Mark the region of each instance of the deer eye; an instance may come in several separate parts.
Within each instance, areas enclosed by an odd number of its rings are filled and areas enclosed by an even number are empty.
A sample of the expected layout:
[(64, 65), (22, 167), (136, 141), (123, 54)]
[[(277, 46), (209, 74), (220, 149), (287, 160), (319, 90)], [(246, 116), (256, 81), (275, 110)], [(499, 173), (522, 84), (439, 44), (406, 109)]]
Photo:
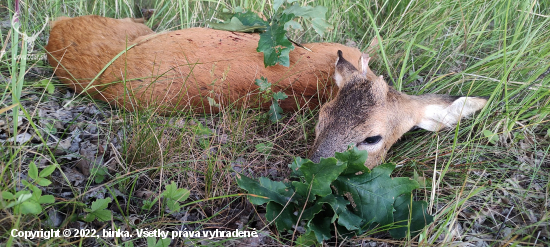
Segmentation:
[(360, 144), (368, 145), (372, 145), (377, 143), (383, 138), (379, 135), (375, 136), (373, 136), (365, 138)]

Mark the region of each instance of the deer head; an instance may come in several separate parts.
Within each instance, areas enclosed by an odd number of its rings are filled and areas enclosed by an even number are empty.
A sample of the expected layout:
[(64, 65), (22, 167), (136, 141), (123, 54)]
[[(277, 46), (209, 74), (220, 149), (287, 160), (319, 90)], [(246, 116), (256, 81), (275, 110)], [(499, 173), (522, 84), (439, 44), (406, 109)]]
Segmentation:
[(466, 117), (485, 106), (487, 99), (480, 97), (468, 97), (428, 94), (418, 96), (405, 94), (397, 91), (387, 84), (382, 76), (378, 77), (368, 67), (369, 58), (368, 54), (362, 54), (358, 65), (360, 71), (344, 58), (342, 52), (338, 51), (334, 78), (339, 90), (335, 98), (322, 106), (319, 115), (319, 120), (315, 129), (316, 137), (314, 144), (309, 156), (314, 162), (318, 162), (321, 157), (331, 157), (337, 152), (344, 152), (349, 145), (354, 145), (359, 149), (368, 151), (368, 158), (365, 165), (370, 168), (377, 166), (383, 159), (389, 148), (405, 133), (415, 127), (421, 128), (431, 131), (437, 131), (445, 127), (449, 127), (457, 123), (461, 118)]

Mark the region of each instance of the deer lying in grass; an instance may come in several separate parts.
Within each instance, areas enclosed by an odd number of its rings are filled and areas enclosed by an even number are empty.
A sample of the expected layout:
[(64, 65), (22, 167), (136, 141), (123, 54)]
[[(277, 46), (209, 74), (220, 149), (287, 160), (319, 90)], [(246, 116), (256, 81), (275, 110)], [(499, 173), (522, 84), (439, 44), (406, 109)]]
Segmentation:
[[(156, 34), (146, 26), (131, 19), (119, 20), (96, 16), (85, 16), (74, 18), (61, 18), (54, 22), (46, 48), (49, 62), (60, 80), (79, 92), (85, 91), (92, 94), (94, 98), (114, 103), (130, 111), (153, 106), (163, 106), (159, 111), (168, 112), (189, 108), (195, 111), (208, 113), (220, 111), (218, 107), (211, 104), (207, 99), (211, 98), (223, 107), (233, 104), (254, 107), (259, 104), (258, 89), (253, 80), (263, 76), (275, 85), (273, 91), (283, 91), (291, 97), (279, 103), (284, 110), (294, 110), (304, 105), (315, 107), (338, 91), (334, 99), (322, 106), (316, 128), (316, 138), (310, 157), (315, 161), (346, 149), (350, 143), (370, 152), (366, 165), (370, 168), (376, 166), (393, 143), (414, 126), (434, 131), (457, 122), (461, 117), (469, 115), (485, 105), (486, 99), (471, 97), (459, 97), (431, 94), (416, 96), (403, 94), (388, 86), (381, 77), (377, 77), (368, 67), (369, 58), (356, 49), (337, 44), (324, 43), (306, 44), (312, 52), (297, 48), (290, 52), (290, 67), (276, 66), (267, 68), (263, 67), (263, 54), (256, 52), (259, 36), (255, 34), (236, 33), (202, 28), (194, 28)], [(343, 58), (341, 49), (350, 60), (359, 61), (360, 72)], [(334, 73), (337, 88), (332, 86), (330, 79)], [(337, 58), (336, 71), (333, 62)], [(268, 102), (261, 107), (270, 107)]]
[(319, 115), (319, 120), (315, 129), (316, 137), (313, 147), (310, 152), (310, 158), (317, 163), (321, 157), (333, 157), (335, 152), (344, 152), (350, 144), (357, 146), (361, 150), (367, 150), (369, 155), (365, 165), (371, 168), (379, 164), (390, 147), (406, 132), (415, 127), (422, 128), (431, 131), (437, 131), (444, 127), (449, 127), (455, 124), (463, 117), (467, 116), (484, 107), (487, 102), (487, 98), (477, 97), (466, 97), (430, 94), (426, 94), (417, 96), (404, 94), (387, 85), (382, 76), (378, 77), (369, 69), (368, 64), (370, 57), (364, 53), (359, 60), (359, 71), (343, 57), (342, 51), (338, 51), (334, 78), (339, 90), (335, 98), (322, 106)]
[[(142, 108), (162, 106), (158, 111), (167, 112), (188, 109), (203, 113), (218, 112), (219, 108), (209, 103), (209, 97), (222, 107), (233, 105), (253, 108), (259, 106), (258, 87), (254, 84), (255, 80), (265, 76), (273, 86), (273, 92), (284, 91), (289, 97), (279, 103), (284, 110), (295, 110), (306, 105), (313, 108), (330, 98), (337, 89), (329, 83), (334, 70), (333, 62), (336, 57), (336, 50), (343, 50), (352, 57), (359, 59), (361, 52), (356, 49), (333, 43), (321, 43), (305, 44), (312, 52), (297, 47), (290, 52), (290, 67), (276, 66), (265, 68), (263, 62), (263, 54), (256, 51), (259, 38), (259, 34), (239, 33), (203, 28), (193, 28), (161, 33), (156, 33), (143, 24), (129, 18), (120, 20), (96, 16), (84, 16), (73, 18), (63, 17), (53, 22), (48, 43), (46, 47), (50, 64), (61, 81), (79, 92), (85, 90), (95, 98), (114, 103), (131, 111)], [(261, 102), (264, 109), (270, 107), (270, 102)]]

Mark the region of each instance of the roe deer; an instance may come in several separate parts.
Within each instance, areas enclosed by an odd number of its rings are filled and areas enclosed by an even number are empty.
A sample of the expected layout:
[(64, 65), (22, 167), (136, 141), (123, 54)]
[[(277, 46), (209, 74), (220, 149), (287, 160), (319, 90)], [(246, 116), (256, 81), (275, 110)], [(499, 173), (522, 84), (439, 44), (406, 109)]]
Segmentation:
[(368, 54), (363, 54), (359, 60), (360, 72), (349, 62), (343, 58), (342, 51), (338, 51), (334, 78), (339, 90), (335, 98), (321, 107), (319, 114), (319, 120), (315, 128), (316, 137), (309, 156), (314, 162), (318, 162), (321, 157), (332, 157), (337, 152), (344, 152), (350, 144), (355, 145), (359, 150), (368, 150), (368, 158), (365, 165), (370, 168), (378, 165), (383, 159), (388, 149), (406, 132), (416, 126), (431, 131), (437, 131), (442, 128), (457, 123), (461, 117), (465, 117), (484, 107), (488, 100), (481, 97), (465, 97), (444, 95), (428, 94), (418, 96), (405, 94), (397, 91), (387, 84), (381, 76), (377, 77), (368, 67), (369, 58)]
[[(340, 44), (326, 43), (303, 44), (312, 51), (296, 48), (290, 52), (290, 68), (279, 65), (265, 68), (263, 62), (263, 54), (256, 51), (259, 38), (259, 34), (239, 33), (203, 28), (193, 28), (161, 33), (156, 33), (143, 24), (128, 18), (120, 20), (96, 16), (83, 16), (72, 18), (61, 18), (53, 22), (47, 46), (48, 60), (60, 80), (79, 92), (85, 90), (95, 98), (114, 103), (130, 111), (151, 106), (164, 106), (160, 111), (167, 112), (190, 108), (195, 111), (208, 113), (220, 111), (217, 107), (211, 106), (210, 98), (223, 107), (231, 104), (254, 107), (259, 105), (258, 88), (253, 82), (261, 77), (265, 77), (272, 83), (274, 92), (284, 91), (289, 97), (279, 103), (284, 110), (294, 110), (304, 106), (315, 107), (329, 98), (338, 89), (329, 82), (334, 72), (334, 62), (337, 50), (343, 50), (352, 57), (359, 59), (361, 51)], [(113, 61), (102, 73), (102, 70), (112, 59)], [(271, 105), (265, 102), (261, 107), (267, 108)]]

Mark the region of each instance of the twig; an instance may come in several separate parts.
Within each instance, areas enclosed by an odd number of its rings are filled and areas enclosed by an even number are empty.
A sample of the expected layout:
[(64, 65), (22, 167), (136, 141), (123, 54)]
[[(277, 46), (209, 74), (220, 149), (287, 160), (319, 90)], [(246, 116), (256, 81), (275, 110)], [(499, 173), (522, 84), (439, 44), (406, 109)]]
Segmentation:
[(495, 238), (499, 238), (498, 237), (501, 231), (504, 226), (504, 223), (507, 221), (510, 214), (514, 208), (515, 205), (512, 205), (512, 206), (505, 218), (500, 227), (495, 237)]
[(310, 52), (312, 52), (309, 48), (305, 47), (302, 45), (294, 41), (287, 36), (287, 39), (295, 45), (304, 49)]
[(541, 231), (539, 231), (535, 240), (533, 244), (533, 246), (536, 246), (538, 239), (541, 233)]

